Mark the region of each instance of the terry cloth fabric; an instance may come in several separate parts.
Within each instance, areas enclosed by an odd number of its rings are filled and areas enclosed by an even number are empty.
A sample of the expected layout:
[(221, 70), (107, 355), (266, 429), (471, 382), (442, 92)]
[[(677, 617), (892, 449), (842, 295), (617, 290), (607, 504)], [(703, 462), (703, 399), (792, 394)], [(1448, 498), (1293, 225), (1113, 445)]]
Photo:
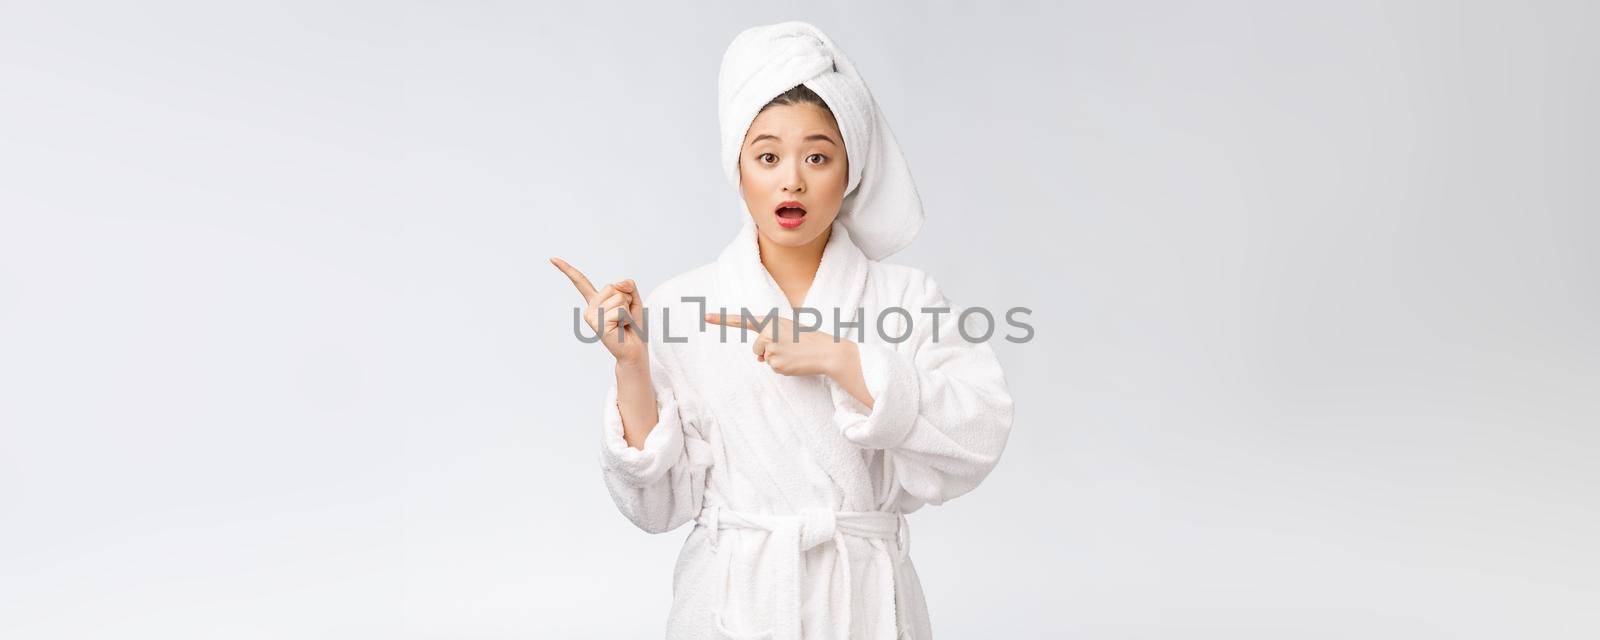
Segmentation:
[(849, 179), (838, 220), (851, 232), (856, 244), (867, 257), (878, 261), (906, 247), (919, 232), (925, 213), (904, 156), (882, 112), (854, 65), (826, 34), (808, 22), (790, 21), (750, 28), (738, 34), (724, 53), (719, 74), (719, 117), (721, 133), (721, 154), (727, 179), (737, 192), (739, 188), (739, 155), (751, 123), (767, 102), (796, 86), (804, 84), (827, 103), (839, 126), (847, 152)]

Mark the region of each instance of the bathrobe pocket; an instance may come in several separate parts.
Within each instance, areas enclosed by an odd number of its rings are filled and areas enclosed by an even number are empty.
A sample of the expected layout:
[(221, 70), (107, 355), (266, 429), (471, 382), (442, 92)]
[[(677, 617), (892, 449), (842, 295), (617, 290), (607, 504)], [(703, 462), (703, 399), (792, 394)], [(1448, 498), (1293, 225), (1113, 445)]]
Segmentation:
[(753, 563), (752, 551), (750, 544), (762, 542), (742, 535), (740, 530), (722, 529), (713, 539), (717, 540), (711, 551), (715, 559), (710, 570), (702, 578), (702, 586), (709, 594), (706, 619), (709, 623), (712, 637), (721, 640), (771, 640), (777, 634), (769, 616), (761, 616), (752, 608), (765, 607), (771, 594), (756, 586), (761, 574)]

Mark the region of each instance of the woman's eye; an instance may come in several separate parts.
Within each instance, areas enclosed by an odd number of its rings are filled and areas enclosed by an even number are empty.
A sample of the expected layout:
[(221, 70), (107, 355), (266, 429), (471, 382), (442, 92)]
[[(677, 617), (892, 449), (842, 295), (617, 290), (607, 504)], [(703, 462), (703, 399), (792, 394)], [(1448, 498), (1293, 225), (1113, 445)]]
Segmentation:
[(765, 159), (768, 156), (773, 156), (775, 162), (776, 157), (773, 153), (768, 152), (757, 155), (758, 161), (767, 162)]
[(820, 164), (826, 161), (826, 156), (822, 154), (812, 154), (809, 158), (819, 158), (814, 164)]

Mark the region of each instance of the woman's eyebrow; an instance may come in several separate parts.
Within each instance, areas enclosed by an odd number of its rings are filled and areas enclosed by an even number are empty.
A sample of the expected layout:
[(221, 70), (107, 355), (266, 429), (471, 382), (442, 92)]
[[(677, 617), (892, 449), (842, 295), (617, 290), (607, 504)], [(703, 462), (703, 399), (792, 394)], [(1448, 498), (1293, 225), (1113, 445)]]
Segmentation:
[[(838, 143), (829, 136), (825, 134), (813, 134), (806, 137), (804, 141), (820, 140), (830, 143), (837, 147)], [(781, 138), (772, 134), (761, 134), (749, 141), (751, 146), (766, 139), (770, 139), (781, 142)]]

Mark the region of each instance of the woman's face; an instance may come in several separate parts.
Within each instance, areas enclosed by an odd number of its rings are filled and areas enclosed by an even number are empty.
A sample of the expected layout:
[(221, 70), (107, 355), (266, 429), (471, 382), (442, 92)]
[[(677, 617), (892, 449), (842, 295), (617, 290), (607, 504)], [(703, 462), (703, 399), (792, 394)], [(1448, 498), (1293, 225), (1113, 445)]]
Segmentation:
[[(848, 181), (848, 167), (843, 139), (831, 115), (822, 108), (809, 104), (771, 106), (758, 114), (747, 132), (739, 159), (741, 193), (760, 233), (769, 241), (785, 246), (798, 247), (817, 241), (838, 215)], [(798, 203), (804, 212), (784, 208), (785, 203)]]

